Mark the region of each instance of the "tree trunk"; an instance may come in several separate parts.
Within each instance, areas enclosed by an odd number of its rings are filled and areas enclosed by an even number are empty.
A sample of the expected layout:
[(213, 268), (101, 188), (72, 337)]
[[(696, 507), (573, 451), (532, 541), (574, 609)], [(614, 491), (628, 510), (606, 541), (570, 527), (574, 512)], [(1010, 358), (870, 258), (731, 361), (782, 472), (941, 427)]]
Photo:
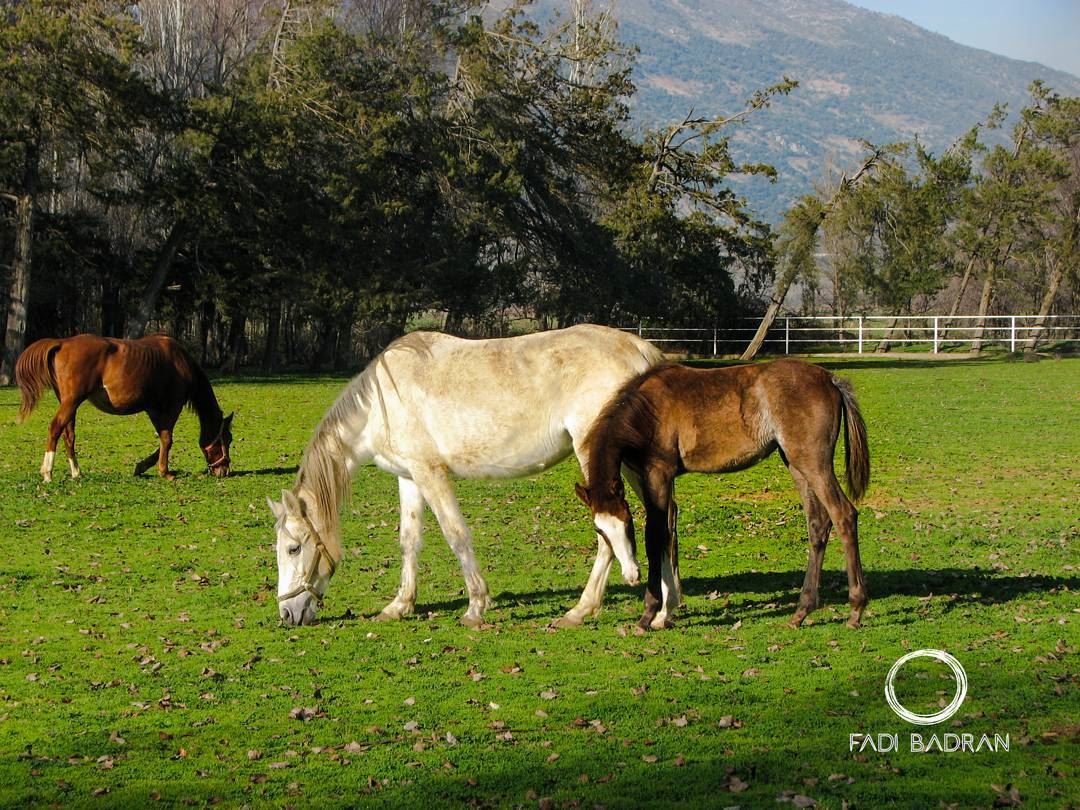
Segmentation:
[(1064, 274), (1062, 262), (1057, 262), (1052, 266), (1047, 290), (1042, 301), (1033, 329), (1024, 347), (1025, 352), (1034, 352), (1040, 338)]
[(754, 359), (764, 342), (767, 332), (772, 326), (794, 279), (796, 273), (789, 270), (780, 279), (776, 290), (752, 340), (741, 356), (740, 360), (747, 361)]
[(957, 315), (959, 308), (961, 304), (972, 275), (973, 268), (977, 259), (977, 255), (973, 254), (970, 258), (962, 277), (960, 287), (946, 319), (945, 325), (948, 326), (950, 320)]
[(235, 374), (242, 352), (247, 318), (244, 310), (237, 310), (230, 319), (230, 323), (225, 352), (221, 365), (221, 369), (224, 373)]
[(126, 330), (126, 337), (130, 339), (142, 337), (145, 333), (149, 321), (155, 312), (160, 294), (168, 274), (171, 269), (180, 245), (186, 235), (187, 229), (183, 221), (177, 221), (173, 226), (157, 257), (153, 272), (138, 306)]
[(263, 372), (268, 373), (274, 371), (277, 365), (278, 347), (284, 305), (282, 300), (278, 299), (275, 303), (271, 304), (268, 315), (268, 325), (261, 367)]
[(894, 316), (892, 320), (884, 329), (884, 333), (875, 350), (875, 353), (886, 353), (890, 351), (891, 347), (891, 337), (896, 327), (898, 318)]
[(989, 308), (993, 290), (993, 273), (992, 266), (988, 266), (984, 282), (975, 330), (970, 349), (971, 353), (980, 353), (982, 348), (986, 318)]
[(3, 354), (0, 364), (0, 386), (13, 383), (15, 362), (25, 346), (30, 292), (33, 247), (34, 213), (38, 183), (38, 154), (36, 145), (27, 148), (26, 163), (22, 187), (16, 198), (15, 240)]

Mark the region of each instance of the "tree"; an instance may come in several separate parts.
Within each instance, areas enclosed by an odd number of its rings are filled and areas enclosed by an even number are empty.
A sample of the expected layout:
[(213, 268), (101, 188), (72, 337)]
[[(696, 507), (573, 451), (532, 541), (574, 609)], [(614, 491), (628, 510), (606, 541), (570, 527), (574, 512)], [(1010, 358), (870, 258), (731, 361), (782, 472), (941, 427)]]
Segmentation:
[(0, 6), (0, 135), (0, 197), (15, 205), (15, 237), (11, 267), (9, 301), (0, 376), (2, 385), (10, 382), (15, 360), (25, 344), (28, 312), (33, 282), (33, 251), (39, 195), (46, 190), (53, 191), (59, 175), (56, 171), (43, 172), (43, 162), (48, 158), (54, 168), (69, 159), (97, 165), (88, 167), (93, 176), (107, 175), (115, 154), (109, 149), (115, 137), (131, 130), (132, 119), (147, 99), (146, 88), (130, 62), (137, 49), (137, 31), (120, 4), (99, 0), (71, 4), (62, 0), (5, 0)]
[(872, 153), (850, 179), (845, 173), (827, 200), (818, 195), (806, 195), (787, 212), (777, 243), (777, 252), (780, 257), (781, 273), (766, 311), (750, 343), (740, 357), (745, 361), (752, 360), (763, 345), (767, 333), (774, 322), (791, 286), (798, 278), (811, 279), (817, 275), (816, 255), (820, 226), (839, 203), (856, 188), (862, 179), (874, 170), (886, 151), (873, 147)]

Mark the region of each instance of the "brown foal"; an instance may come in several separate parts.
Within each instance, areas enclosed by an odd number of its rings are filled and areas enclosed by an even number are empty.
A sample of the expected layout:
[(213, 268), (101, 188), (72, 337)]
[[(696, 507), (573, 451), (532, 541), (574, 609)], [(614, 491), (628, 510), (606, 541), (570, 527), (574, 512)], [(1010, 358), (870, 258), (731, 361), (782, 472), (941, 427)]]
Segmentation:
[(40, 339), (25, 349), (16, 363), (16, 380), (21, 390), (20, 424), (29, 416), (46, 387), (53, 388), (60, 406), (50, 423), (41, 474), (46, 482), (50, 481), (57, 442), (64, 436), (72, 478), (80, 475), (75, 449), (75, 418), (78, 407), (87, 400), (105, 413), (122, 416), (146, 411), (159, 437), (160, 447), (135, 466), (134, 475), (140, 475), (156, 463), (160, 475), (170, 480), (176, 476), (168, 469), (173, 429), (185, 405), (195, 409), (200, 422), (200, 446), (211, 472), (218, 477), (229, 474), (232, 414), (225, 418), (205, 373), (180, 344), (168, 336), (156, 335), (134, 340), (124, 340), (82, 334), (68, 339)]
[[(676, 508), (673, 495), (674, 479), (685, 472), (723, 473), (748, 468), (778, 450), (796, 484), (806, 513), (810, 545), (809, 563), (797, 609), (789, 624), (796, 628), (817, 605), (822, 561), (831, 527), (835, 525), (845, 548), (851, 610), (848, 625), (857, 628), (868, 600), (858, 548), (857, 512), (852, 502), (862, 497), (869, 481), (870, 467), (865, 425), (850, 384), (817, 366), (786, 358), (772, 363), (703, 370), (676, 365), (659, 366), (628, 382), (608, 404), (594, 424), (585, 443), (589, 453), (588, 487), (577, 486), (578, 495), (590, 507), (597, 529), (613, 544), (633, 542), (633, 523), (618, 471), (623, 464), (641, 476), (646, 514), (646, 550), (649, 568), (644, 611), (638, 625), (643, 629), (669, 626), (671, 611), (678, 606)], [(842, 420), (844, 424), (848, 497), (843, 492), (833, 469), (833, 456)]]

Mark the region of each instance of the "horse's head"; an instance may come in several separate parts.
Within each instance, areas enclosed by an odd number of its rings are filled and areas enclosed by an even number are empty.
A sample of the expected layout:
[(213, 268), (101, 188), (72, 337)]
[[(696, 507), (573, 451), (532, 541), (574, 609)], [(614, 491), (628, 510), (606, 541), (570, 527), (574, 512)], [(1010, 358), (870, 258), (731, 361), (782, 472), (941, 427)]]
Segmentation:
[(211, 443), (202, 448), (208, 466), (212, 474), (217, 477), (223, 477), (229, 474), (231, 461), (230, 454), (230, 448), (232, 440), (231, 425), (235, 413), (231, 413), (222, 420), (221, 427), (217, 435)]
[(617, 476), (606, 484), (598, 484), (587, 488), (579, 483), (575, 485), (576, 494), (591, 511), (596, 531), (607, 543), (620, 563), (624, 580), (631, 585), (637, 585), (640, 580), (640, 571), (636, 559), (636, 547), (633, 518), (626, 500), (622, 479)]
[(289, 490), (283, 490), (281, 503), (266, 499), (276, 520), (276, 552), (278, 568), (278, 600), (280, 617), (289, 626), (314, 623), (317, 608), (321, 603), (337, 565), (312, 523), (309, 504), (301, 497)]

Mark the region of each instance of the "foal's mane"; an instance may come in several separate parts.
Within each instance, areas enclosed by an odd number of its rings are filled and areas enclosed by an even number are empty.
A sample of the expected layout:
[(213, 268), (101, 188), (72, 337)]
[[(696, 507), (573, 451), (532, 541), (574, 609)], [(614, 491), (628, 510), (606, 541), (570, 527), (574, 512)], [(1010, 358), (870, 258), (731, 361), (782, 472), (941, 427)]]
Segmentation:
[(589, 484), (610, 473), (613, 466), (617, 476), (618, 468), (628, 451), (642, 450), (653, 442), (657, 421), (656, 409), (650, 398), (640, 390), (643, 384), (674, 364), (667, 363), (655, 366), (624, 384), (612, 397), (595, 420), (584, 441), (584, 445), (589, 457)]

